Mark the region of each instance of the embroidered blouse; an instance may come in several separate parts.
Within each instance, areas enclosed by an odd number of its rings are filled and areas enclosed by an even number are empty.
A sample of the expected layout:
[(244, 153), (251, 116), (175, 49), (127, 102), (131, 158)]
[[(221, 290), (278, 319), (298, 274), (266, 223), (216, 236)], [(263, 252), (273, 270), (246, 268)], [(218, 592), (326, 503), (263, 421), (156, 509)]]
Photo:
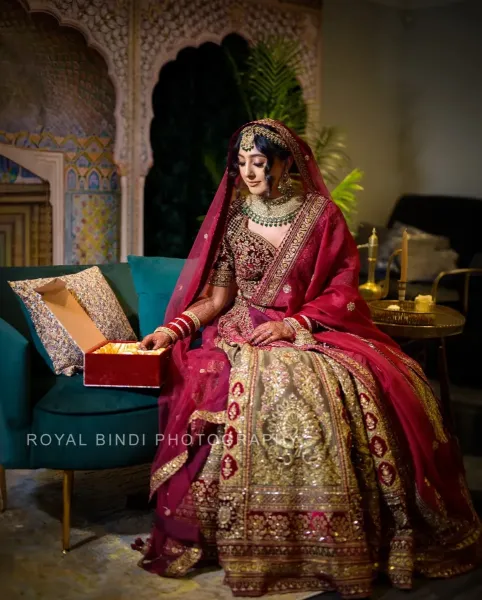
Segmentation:
[[(209, 283), (216, 286), (228, 287), (235, 281), (238, 288), (238, 296), (232, 309), (220, 319), (219, 332), (224, 339), (232, 341), (240, 336), (244, 338), (252, 331), (246, 300), (250, 299), (254, 294), (265, 273), (275, 256), (278, 249), (262, 236), (248, 229), (249, 218), (240, 212), (236, 212), (231, 218), (210, 274)], [(318, 324), (307, 317), (301, 314), (292, 316), (303, 327), (311, 332), (318, 330)]]

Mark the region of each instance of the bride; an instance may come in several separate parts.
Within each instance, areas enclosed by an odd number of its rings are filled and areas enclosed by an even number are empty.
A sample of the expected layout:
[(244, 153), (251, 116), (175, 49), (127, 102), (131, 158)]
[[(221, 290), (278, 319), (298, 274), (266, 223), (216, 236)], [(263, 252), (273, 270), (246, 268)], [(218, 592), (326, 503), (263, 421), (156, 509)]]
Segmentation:
[[(439, 404), (418, 364), (403, 354), (397, 345), (373, 325), (368, 307), (358, 293), (358, 253), (341, 213), (329, 196), (309, 146), (281, 123), (267, 119), (247, 124), (232, 136), (228, 158), (228, 167), (182, 273), (167, 311), (167, 323), (142, 340), (143, 348), (172, 346), (172, 359), (166, 386), (159, 400), (162, 437), (152, 469), (151, 494), (157, 501), (154, 529), (146, 543), (136, 539), (143, 569), (168, 577), (182, 577), (194, 566), (218, 561), (235, 596), (258, 596), (268, 593), (336, 590), (343, 599), (369, 597), (375, 574), (385, 571), (396, 588), (411, 588), (415, 572), (430, 577), (448, 577), (469, 570), (475, 565), (481, 526), (472, 505), (457, 444), (444, 424)], [(190, 349), (191, 336), (202, 327), (202, 348)], [(297, 172), (298, 188), (294, 185), (289, 172)]]

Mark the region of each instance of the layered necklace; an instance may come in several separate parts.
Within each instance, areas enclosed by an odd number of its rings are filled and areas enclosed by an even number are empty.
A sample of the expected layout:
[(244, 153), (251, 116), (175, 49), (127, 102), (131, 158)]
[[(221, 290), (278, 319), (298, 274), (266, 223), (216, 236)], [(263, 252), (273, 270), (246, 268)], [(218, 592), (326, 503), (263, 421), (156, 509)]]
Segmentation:
[(241, 208), (241, 212), (254, 222), (260, 225), (270, 227), (278, 227), (292, 223), (299, 211), (303, 203), (303, 198), (299, 196), (290, 197), (288, 196), (282, 196), (273, 199), (257, 195), (249, 195)]

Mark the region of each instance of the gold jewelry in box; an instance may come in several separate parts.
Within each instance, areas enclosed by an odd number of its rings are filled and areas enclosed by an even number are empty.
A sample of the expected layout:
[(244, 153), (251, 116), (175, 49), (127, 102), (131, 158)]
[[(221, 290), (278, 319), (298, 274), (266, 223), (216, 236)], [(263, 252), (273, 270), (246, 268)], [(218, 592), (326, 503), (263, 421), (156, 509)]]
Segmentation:
[(94, 351), (94, 354), (112, 354), (135, 355), (157, 355), (162, 354), (165, 350), (165, 348), (160, 349), (156, 350), (141, 350), (139, 347), (137, 342), (130, 343), (118, 342), (109, 342), (103, 346), (98, 349)]

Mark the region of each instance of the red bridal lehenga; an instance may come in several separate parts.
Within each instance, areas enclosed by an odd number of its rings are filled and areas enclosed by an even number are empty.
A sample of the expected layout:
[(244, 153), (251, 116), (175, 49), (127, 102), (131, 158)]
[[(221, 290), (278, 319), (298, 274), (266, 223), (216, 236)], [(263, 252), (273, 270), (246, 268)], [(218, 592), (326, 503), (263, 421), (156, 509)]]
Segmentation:
[[(160, 399), (160, 426), (164, 437), (152, 468), (151, 491), (157, 502), (153, 533), (145, 544), (138, 540), (142, 568), (166, 577), (181, 577), (197, 565), (216, 559), (225, 571), (225, 582), (236, 596), (258, 596), (269, 593), (336, 590), (343, 599), (368, 597), (377, 572), (386, 572), (395, 587), (410, 588), (415, 574), (445, 578), (470, 570), (477, 562), (481, 526), (470, 499), (458, 446), (444, 420), (440, 406), (420, 367), (372, 324), (369, 311), (358, 291), (358, 252), (338, 207), (331, 201), (309, 147), (280, 122), (265, 120), (256, 122), (274, 129), (290, 148), (302, 180), (304, 203), (279, 249), (251, 231), (226, 173), (189, 257), (167, 312), (168, 321), (188, 308), (207, 281), (224, 286), (235, 280), (239, 291), (233, 305), (203, 331), (202, 348), (190, 349), (188, 339), (175, 345), (166, 387)], [(255, 348), (246, 342), (258, 324), (295, 315), (308, 317), (320, 325), (320, 332), (301, 334), (294, 343), (282, 342)], [(239, 131), (232, 137), (230, 156)]]

